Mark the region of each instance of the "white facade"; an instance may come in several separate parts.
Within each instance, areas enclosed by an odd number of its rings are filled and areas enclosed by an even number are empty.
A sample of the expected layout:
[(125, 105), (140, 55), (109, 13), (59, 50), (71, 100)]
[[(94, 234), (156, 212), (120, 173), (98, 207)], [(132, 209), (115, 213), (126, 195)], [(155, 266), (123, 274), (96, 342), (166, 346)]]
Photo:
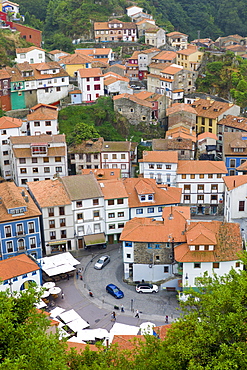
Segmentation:
[[(27, 62), (31, 64), (38, 63), (44, 63), (45, 61), (45, 51), (39, 48), (27, 48), (26, 51), (24, 47), (23, 49), (17, 49), (16, 55), (17, 55), (16, 59), (15, 60), (16, 63), (22, 63)], [(20, 50), (20, 52), (17, 51)]]
[(82, 101), (85, 102), (96, 101), (100, 96), (104, 96), (104, 79), (103, 75), (99, 76), (98, 75), (86, 77), (81, 77), (79, 72), (78, 74), (78, 86), (79, 88), (82, 92)]
[(1, 175), (5, 180), (9, 180), (12, 179), (11, 162), (10, 150), (9, 137), (12, 136), (17, 136), (26, 135), (26, 125), (25, 123), (20, 127), (12, 127), (4, 129), (0, 129), (0, 161)]
[(196, 285), (196, 278), (201, 277), (202, 277), (205, 272), (207, 272), (209, 277), (213, 277), (214, 274), (217, 274), (218, 276), (222, 276), (229, 273), (232, 269), (239, 271), (243, 269), (243, 265), (240, 263), (238, 259), (235, 259), (237, 260), (231, 261), (219, 262), (219, 268), (213, 268), (213, 262), (202, 262), (198, 263), (194, 262), (183, 262), (183, 270), (182, 285), (184, 288), (189, 287), (195, 287)]
[[(224, 182), (222, 178), (222, 174), (218, 174), (187, 174), (183, 175), (181, 174), (177, 174), (177, 187), (182, 188), (182, 203), (185, 205), (195, 205), (205, 207), (205, 204), (210, 205), (212, 214), (217, 212), (217, 206), (224, 201), (223, 199), (225, 187)], [(203, 207), (200, 213), (204, 213)]]
[(11, 168), (13, 178), (17, 186), (25, 185), (27, 182), (44, 180), (48, 179), (52, 179), (54, 175), (65, 176), (68, 174), (67, 157), (67, 148), (64, 135), (40, 135), (38, 136), (28, 136), (23, 140), (13, 137), (10, 138)]
[(139, 13), (143, 11), (143, 8), (136, 6), (132, 6), (130, 7), (129, 7), (125, 10), (127, 10), (127, 15), (130, 17), (137, 13)]
[(140, 173), (142, 173), (144, 178), (156, 179), (157, 184), (167, 184), (171, 186), (176, 186), (176, 179), (177, 163), (173, 163), (167, 162), (168, 163), (160, 162), (139, 162)]
[(163, 207), (167, 206), (165, 205), (155, 205), (157, 204), (146, 206), (140, 204), (140, 206), (130, 208), (129, 213), (130, 211), (130, 219), (132, 219), (136, 217), (141, 217), (141, 218), (145, 217), (154, 218), (157, 220), (162, 220), (162, 213)]
[[(44, 78), (37, 80), (37, 102), (43, 104), (48, 104), (53, 103), (60, 100), (64, 98), (68, 95), (69, 89), (69, 76), (60, 77), (56, 76), (46, 79)], [(50, 73), (52, 72), (48, 72), (46, 73)]]
[(57, 135), (58, 133), (58, 123), (57, 119), (58, 115), (57, 108), (52, 106), (49, 106), (41, 105), (33, 108), (31, 113), (27, 116), (27, 121), (28, 133), (31, 137), (32, 136), (43, 134), (52, 135)]
[(166, 43), (166, 35), (165, 30), (164, 30), (160, 28), (156, 31), (155, 32), (148, 29), (146, 30), (145, 35), (145, 42), (146, 44), (151, 45), (158, 48)]
[(106, 91), (108, 95), (113, 94), (113, 95), (120, 94), (125, 94), (123, 93), (133, 94), (133, 89), (129, 87), (129, 83), (128, 81), (124, 81), (118, 80), (114, 82), (105, 86)]
[(103, 195), (102, 197), (91, 199), (86, 199), (80, 200), (80, 199), (72, 201), (72, 208), (76, 238), (78, 239), (78, 248), (82, 248), (83, 246), (82, 242), (83, 236), (92, 234), (105, 233), (104, 206), (104, 200)]
[(101, 158), (102, 168), (116, 169), (117, 168), (121, 169), (121, 176), (124, 177), (130, 177), (130, 171), (131, 167), (130, 154), (131, 153), (122, 151), (118, 152), (107, 152), (105, 149), (104, 152), (101, 152)]
[[(230, 190), (227, 189), (227, 185), (225, 188), (225, 193), (224, 216), (224, 220), (227, 222), (235, 222), (240, 224), (240, 228), (246, 239), (247, 235), (247, 202), (246, 198), (247, 190), (247, 183), (242, 184), (242, 185), (235, 187)], [(232, 177), (238, 177), (237, 175)], [(240, 175), (243, 176), (245, 177), (245, 175)]]
[(37, 269), (38, 270), (27, 273), (23, 274), (24, 275), (14, 277), (5, 281), (1, 284), (0, 285), (0, 292), (5, 291), (9, 288), (10, 293), (15, 292), (19, 292), (21, 291), (21, 287), (31, 281), (37, 284), (38, 287), (39, 285), (40, 287), (42, 278), (41, 277), (41, 270), (39, 270), (37, 265)]

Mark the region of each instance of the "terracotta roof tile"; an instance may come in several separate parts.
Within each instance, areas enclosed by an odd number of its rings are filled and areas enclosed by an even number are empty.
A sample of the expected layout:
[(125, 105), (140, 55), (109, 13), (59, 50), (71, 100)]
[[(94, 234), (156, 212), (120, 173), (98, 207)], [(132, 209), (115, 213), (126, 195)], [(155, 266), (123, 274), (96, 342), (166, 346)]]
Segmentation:
[(205, 132), (203, 133), (198, 135), (197, 140), (198, 138), (198, 141), (202, 140), (206, 138), (210, 138), (216, 140), (217, 142), (218, 138), (217, 135), (214, 134), (209, 132)]
[(198, 116), (210, 118), (215, 119), (219, 116), (221, 115), (234, 105), (232, 103), (228, 103), (210, 100), (204, 99), (196, 99), (191, 105), (196, 111)]
[(60, 58), (60, 63), (67, 65), (73, 65), (77, 64), (81, 65), (82, 64), (91, 63), (93, 60), (93, 58), (86, 55), (81, 55), (83, 54), (74, 53), (76, 54), (69, 55), (62, 58)]
[(102, 72), (100, 68), (82, 68), (84, 69), (79, 69), (78, 72), (81, 78), (92, 77), (103, 77), (103, 76)]
[(124, 185), (122, 181), (120, 180), (106, 180), (102, 183), (101, 184), (99, 179), (99, 181), (100, 187), (105, 199), (113, 199), (124, 198), (128, 198), (128, 194), (127, 193)]
[(100, 187), (98, 183), (93, 174), (90, 174), (86, 175), (82, 175), (66, 176), (61, 178), (61, 180), (66, 189), (66, 190), (69, 195), (70, 199), (74, 201), (76, 200), (80, 200), (96, 198), (103, 197), (103, 195)]
[(222, 125), (234, 128), (237, 128), (244, 131), (247, 131), (247, 118), (245, 117), (241, 117), (230, 115), (225, 115), (227, 116), (219, 121), (218, 120), (218, 125)]
[(16, 53), (26, 53), (30, 51), (35, 50), (45, 51), (45, 50), (36, 46), (29, 46), (31, 47), (23, 48), (16, 48)]
[(14, 118), (6, 116), (4, 116), (0, 118), (0, 129), (7, 129), (12, 128), (21, 127), (23, 123), (21, 119)]
[(149, 162), (168, 163), (178, 163), (178, 154), (175, 150), (174, 152), (170, 151), (143, 151), (143, 157), (142, 162)]
[(234, 176), (227, 176), (223, 177), (223, 179), (228, 190), (232, 190), (247, 183), (247, 176), (245, 175), (236, 175)]
[(169, 66), (163, 69), (161, 73), (166, 74), (174, 75), (179, 72), (183, 69), (183, 67), (171, 65), (172, 66)]
[(27, 144), (46, 143), (59, 143), (63, 142), (64, 143), (66, 142), (64, 134), (54, 135), (40, 134), (42, 135), (24, 136), (11, 136), (10, 139), (13, 145), (18, 144)]
[(75, 146), (70, 146), (68, 150), (69, 153), (79, 154), (88, 153), (100, 153), (103, 145), (104, 139), (101, 137), (94, 140), (85, 140), (83, 141), (79, 144)]
[(181, 36), (189, 36), (185, 34), (177, 31), (172, 31), (174, 32), (167, 33), (166, 36), (170, 37)]
[(82, 169), (81, 172), (82, 174), (86, 174), (93, 173), (96, 178), (99, 182), (107, 180), (119, 180), (121, 177), (121, 169), (114, 168), (116, 169)]
[(114, 335), (114, 337), (112, 341), (112, 344), (117, 344), (118, 346), (118, 350), (134, 350), (138, 346), (140, 342), (145, 342), (145, 336), (141, 335)]
[(183, 111), (197, 115), (197, 111), (189, 104), (181, 103), (174, 103), (176, 104), (172, 104), (172, 106), (166, 109), (166, 115), (169, 116), (172, 114), (183, 112)]
[(68, 205), (72, 203), (62, 183), (57, 179), (55, 180), (47, 180), (32, 182), (28, 182), (27, 184), (32, 193), (35, 197), (41, 208), (59, 206)]
[(204, 227), (210, 231), (215, 234), (216, 242), (217, 243), (213, 251), (191, 251), (186, 243), (175, 247), (174, 251), (175, 255), (175, 259), (179, 262), (216, 262), (231, 261), (238, 260), (238, 255), (242, 250), (242, 240), (241, 235), (240, 228), (239, 224), (235, 223), (225, 223), (218, 221), (213, 221), (209, 222), (192, 222), (188, 227), (189, 231), (194, 228)]
[(0, 280), (2, 281), (6, 280), (26, 274), (40, 269), (38, 265), (29, 257), (25, 254), (21, 254), (17, 256), (16, 256), (0, 261)]
[(177, 174), (226, 174), (227, 170), (224, 162), (222, 161), (213, 161), (205, 160), (207, 161), (187, 160), (178, 160)]
[(58, 116), (58, 110), (56, 109), (51, 109), (46, 106), (42, 106), (42, 104), (40, 107), (34, 110), (34, 111), (27, 115), (27, 119), (28, 121), (41, 120), (57, 120)]
[[(138, 178), (124, 178), (122, 180), (125, 186), (127, 193), (129, 197), (129, 207), (133, 208), (134, 207), (161, 205), (167, 205), (176, 204), (180, 203), (181, 197), (181, 190), (183, 189), (170, 187), (166, 190), (163, 190), (156, 185), (156, 181), (154, 179)], [(140, 202), (136, 189), (136, 185), (141, 181), (143, 181), (150, 185), (155, 192), (154, 197), (154, 201), (144, 202)]]
[(224, 154), (225, 156), (230, 155), (234, 155), (234, 157), (240, 156), (242, 157), (243, 156), (243, 152), (233, 152), (233, 149), (236, 148), (246, 148), (247, 146), (247, 139), (246, 141), (247, 134), (244, 132), (225, 132), (224, 135)]
[(175, 51), (171, 51), (163, 50), (161, 52), (157, 54), (153, 57), (152, 56), (152, 60), (169, 60), (171, 61), (175, 59), (177, 54)]

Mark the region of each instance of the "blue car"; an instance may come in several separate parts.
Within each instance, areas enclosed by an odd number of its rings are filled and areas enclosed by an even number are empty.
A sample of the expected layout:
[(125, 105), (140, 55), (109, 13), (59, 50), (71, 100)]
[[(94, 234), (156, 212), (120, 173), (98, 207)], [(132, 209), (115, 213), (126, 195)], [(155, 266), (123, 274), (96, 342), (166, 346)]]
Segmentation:
[(106, 287), (106, 291), (114, 297), (118, 299), (123, 298), (124, 296), (124, 294), (116, 285), (112, 284), (108, 284)]

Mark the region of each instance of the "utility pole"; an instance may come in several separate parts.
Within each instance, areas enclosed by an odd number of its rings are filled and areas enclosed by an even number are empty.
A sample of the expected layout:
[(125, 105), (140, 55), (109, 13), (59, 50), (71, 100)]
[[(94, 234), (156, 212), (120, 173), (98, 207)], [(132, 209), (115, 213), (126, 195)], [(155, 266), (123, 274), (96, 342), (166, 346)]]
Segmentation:
[(200, 30), (196, 31), (198, 32), (198, 43), (200, 39)]

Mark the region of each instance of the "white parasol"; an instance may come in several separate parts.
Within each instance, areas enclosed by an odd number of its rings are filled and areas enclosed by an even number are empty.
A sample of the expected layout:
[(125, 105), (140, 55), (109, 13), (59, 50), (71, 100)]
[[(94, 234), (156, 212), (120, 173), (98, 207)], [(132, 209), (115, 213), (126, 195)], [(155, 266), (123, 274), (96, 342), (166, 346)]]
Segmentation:
[(42, 286), (48, 290), (54, 287), (55, 287), (55, 283), (53, 282), (47, 282), (43, 284), (44, 285)]
[(57, 294), (61, 293), (61, 288), (55, 286), (49, 289), (49, 293), (53, 295), (57, 295)]

